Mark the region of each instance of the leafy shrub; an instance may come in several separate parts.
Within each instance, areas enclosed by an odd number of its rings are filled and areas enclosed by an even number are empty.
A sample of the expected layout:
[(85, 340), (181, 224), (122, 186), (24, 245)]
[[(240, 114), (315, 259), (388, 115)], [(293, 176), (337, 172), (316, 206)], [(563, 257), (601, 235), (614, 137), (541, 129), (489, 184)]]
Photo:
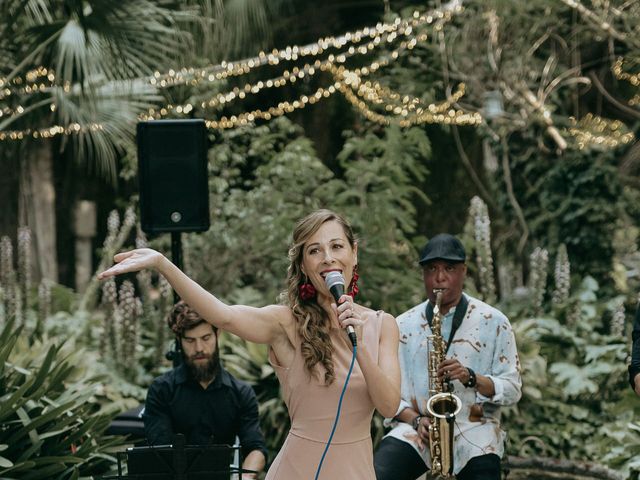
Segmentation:
[(99, 379), (85, 377), (77, 366), (82, 364), (83, 359), (82, 352), (68, 353), (62, 343), (48, 346), (45, 342), (35, 341), (30, 345), (22, 327), (15, 328), (12, 321), (5, 324), (0, 335), (0, 477), (7, 479), (37, 480), (42, 479), (70, 479), (107, 472), (115, 461), (110, 452), (124, 442), (118, 437), (108, 437), (103, 434), (114, 415), (101, 410), (95, 399)]

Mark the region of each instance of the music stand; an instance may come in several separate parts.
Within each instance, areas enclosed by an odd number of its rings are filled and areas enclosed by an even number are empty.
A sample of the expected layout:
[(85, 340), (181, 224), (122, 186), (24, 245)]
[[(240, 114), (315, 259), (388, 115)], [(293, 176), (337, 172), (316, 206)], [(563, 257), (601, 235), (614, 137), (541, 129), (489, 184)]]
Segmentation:
[[(229, 480), (232, 473), (238, 473), (242, 470), (231, 466), (233, 452), (237, 447), (217, 444), (211, 445), (184, 445), (184, 439), (182, 435), (177, 435), (173, 445), (146, 446), (129, 448), (122, 452), (117, 452), (117, 464), (118, 472), (117, 476), (103, 477), (103, 479), (122, 480)], [(123, 473), (123, 465), (126, 461), (127, 473)]]

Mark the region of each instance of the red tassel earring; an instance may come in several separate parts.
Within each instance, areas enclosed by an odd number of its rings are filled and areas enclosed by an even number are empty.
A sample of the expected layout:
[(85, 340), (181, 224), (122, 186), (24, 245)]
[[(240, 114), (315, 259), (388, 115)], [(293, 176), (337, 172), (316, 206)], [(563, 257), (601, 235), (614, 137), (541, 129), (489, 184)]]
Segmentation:
[(307, 301), (313, 299), (317, 294), (316, 290), (312, 283), (311, 284), (305, 274), (305, 282), (299, 286), (299, 296), (302, 300)]
[(353, 269), (352, 278), (348, 288), (347, 294), (355, 298), (359, 291), (359, 288), (357, 284), (359, 278), (359, 274), (357, 273), (358, 265), (356, 264)]

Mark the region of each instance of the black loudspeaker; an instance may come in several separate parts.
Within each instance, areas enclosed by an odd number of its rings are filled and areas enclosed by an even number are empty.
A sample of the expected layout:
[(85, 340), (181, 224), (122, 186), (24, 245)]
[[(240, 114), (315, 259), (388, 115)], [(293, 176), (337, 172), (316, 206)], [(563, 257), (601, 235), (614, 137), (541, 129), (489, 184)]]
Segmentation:
[(207, 138), (205, 122), (200, 119), (187, 120), (157, 120), (137, 123), (138, 165), (141, 219), (142, 230), (148, 233), (177, 232), (196, 232), (208, 230), (210, 225), (209, 210), (207, 155)]

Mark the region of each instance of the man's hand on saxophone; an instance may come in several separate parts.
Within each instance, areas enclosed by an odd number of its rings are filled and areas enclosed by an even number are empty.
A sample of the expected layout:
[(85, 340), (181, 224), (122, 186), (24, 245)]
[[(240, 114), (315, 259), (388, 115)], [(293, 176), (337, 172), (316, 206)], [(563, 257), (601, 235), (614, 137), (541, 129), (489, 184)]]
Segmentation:
[(495, 387), (492, 380), (484, 375), (478, 374), (463, 365), (455, 358), (449, 358), (440, 363), (438, 370), (438, 377), (446, 381), (459, 380), (464, 386), (469, 388), (473, 387), (482, 395), (489, 398), (495, 394)]
[(430, 437), (430, 432), (431, 418), (427, 416), (420, 416), (417, 425), (416, 431), (418, 435), (418, 446), (422, 449), (429, 447)]
[(416, 443), (417, 443), (420, 449), (425, 449), (429, 447), (429, 429), (431, 422), (430, 417), (419, 412), (414, 408), (404, 408), (395, 418), (399, 421), (412, 426), (416, 432), (418, 438)]
[(471, 375), (468, 369), (455, 358), (449, 358), (440, 363), (437, 371), (439, 379), (446, 381), (459, 380), (462, 384), (466, 384), (470, 379)]

